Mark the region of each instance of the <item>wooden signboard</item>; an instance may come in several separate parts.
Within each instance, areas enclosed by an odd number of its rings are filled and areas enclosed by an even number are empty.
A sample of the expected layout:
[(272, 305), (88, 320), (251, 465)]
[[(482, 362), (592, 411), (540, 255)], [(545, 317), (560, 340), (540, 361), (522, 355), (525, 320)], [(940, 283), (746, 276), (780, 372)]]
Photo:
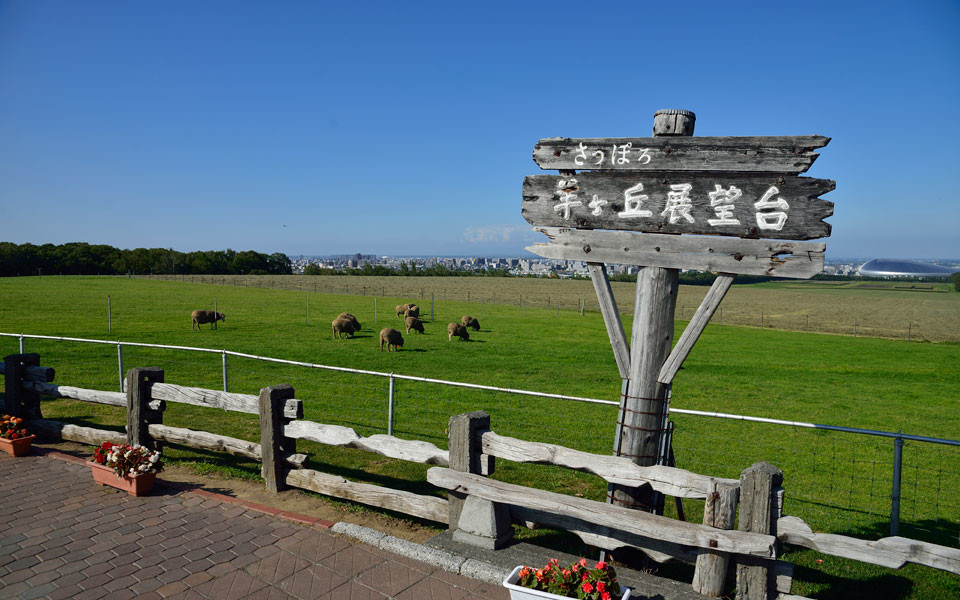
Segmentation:
[(769, 136), (765, 137), (687, 137), (551, 139), (540, 140), (534, 149), (533, 159), (543, 169), (570, 170), (668, 171), (719, 171), (770, 172), (795, 174), (805, 172), (818, 156), (813, 150), (826, 146), (831, 139), (823, 136)]
[[(522, 216), (550, 240), (526, 249), (545, 258), (587, 261), (624, 387), (615, 452), (644, 467), (667, 459), (660, 438), (666, 424), (666, 399), (675, 376), (738, 274), (809, 278), (822, 270), (825, 244), (799, 241), (830, 236), (831, 227), (823, 220), (833, 214), (833, 204), (818, 197), (836, 188), (833, 180), (800, 177), (818, 157), (814, 151), (831, 141), (823, 136), (738, 137), (692, 137), (696, 115), (689, 111), (668, 109), (655, 113), (654, 138), (625, 138), (543, 139), (536, 146), (532, 157), (541, 168), (559, 170), (559, 174), (530, 175), (523, 182)], [(677, 290), (681, 268), (718, 272), (718, 277), (676, 344), (672, 345)], [(633, 331), (628, 342), (607, 275), (605, 263), (628, 264), (642, 266), (637, 278)], [(614, 502), (659, 511), (663, 501), (647, 490), (614, 486)]]
[(586, 172), (573, 175), (535, 175), (526, 177), (523, 186), (522, 216), (534, 226), (568, 227), (666, 233), (690, 233), (778, 239), (812, 239), (829, 236), (831, 226), (822, 220), (833, 214), (833, 203), (817, 198), (835, 188), (835, 181), (768, 173), (655, 172), (633, 173)]

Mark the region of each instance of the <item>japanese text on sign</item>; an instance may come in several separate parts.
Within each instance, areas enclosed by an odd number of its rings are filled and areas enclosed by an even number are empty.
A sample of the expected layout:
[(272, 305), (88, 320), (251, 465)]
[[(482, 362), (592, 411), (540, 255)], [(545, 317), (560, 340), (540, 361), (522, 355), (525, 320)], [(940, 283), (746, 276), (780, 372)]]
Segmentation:
[[(725, 187), (716, 183), (713, 190), (706, 193), (712, 213), (706, 221), (711, 227), (740, 226), (740, 221), (734, 215), (735, 208), (740, 201), (751, 204), (757, 226), (762, 231), (781, 231), (788, 220), (789, 203), (777, 196), (780, 192), (777, 186), (770, 186), (757, 201), (744, 200), (742, 190), (732, 185)], [(694, 208), (693, 199), (694, 189), (691, 183), (670, 184), (662, 210), (657, 211), (657, 217), (665, 217), (670, 224), (685, 223), (693, 224), (698, 220), (692, 212)], [(631, 220), (653, 218), (655, 210), (661, 207), (651, 205), (649, 196), (644, 193), (643, 183), (638, 183), (623, 191), (623, 210), (616, 213), (618, 218)], [(585, 198), (580, 197), (577, 179), (572, 177), (558, 179), (556, 192), (558, 201), (553, 208), (565, 221), (571, 218), (572, 209), (583, 206)], [(586, 205), (594, 216), (601, 216), (611, 200), (601, 198), (594, 193)], [(624, 151), (629, 150), (629, 144), (624, 144)]]

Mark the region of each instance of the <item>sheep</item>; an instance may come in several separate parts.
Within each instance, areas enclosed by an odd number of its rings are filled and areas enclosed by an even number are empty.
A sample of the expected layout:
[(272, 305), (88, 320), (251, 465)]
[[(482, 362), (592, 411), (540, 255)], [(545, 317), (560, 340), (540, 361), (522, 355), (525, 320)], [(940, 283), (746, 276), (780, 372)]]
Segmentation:
[(461, 322), (464, 327), (472, 327), (476, 331), (480, 331), (480, 326), (479, 321), (475, 318), (471, 316), (462, 316)]
[(408, 307), (404, 314), (404, 317), (410, 316), (418, 318), (420, 310), (419, 306), (411, 303)]
[(337, 318), (332, 321), (332, 330), (334, 339), (342, 339), (343, 335), (346, 334), (352, 337), (356, 330), (358, 329), (350, 319), (342, 318)]
[(398, 318), (399, 317), (404, 317), (405, 312), (411, 307), (411, 304), (402, 304), (396, 306), (396, 310)]
[(403, 347), (404, 341), (400, 332), (391, 328), (383, 328), (380, 333), (379, 340), (380, 349), (381, 353), (385, 342), (387, 345), (387, 351), (389, 352), (392, 345), (397, 352), (402, 345)]
[(466, 328), (462, 324), (458, 323), (448, 323), (448, 341), (452, 341), (452, 337), (457, 336), (463, 341), (469, 341), (469, 335)]
[(346, 319), (352, 321), (354, 326), (355, 331), (361, 331), (361, 325), (354, 315), (344, 312), (338, 315), (337, 319)]
[(424, 329), (423, 324), (419, 319), (413, 316), (408, 316), (405, 318), (406, 332), (408, 335), (411, 329), (415, 330), (422, 334), (424, 333)]
[(195, 310), (191, 312), (192, 326), (192, 331), (195, 325), (197, 331), (200, 331), (200, 324), (211, 323), (211, 328), (212, 330), (217, 320), (223, 320), (225, 323), (225, 314), (208, 310)]

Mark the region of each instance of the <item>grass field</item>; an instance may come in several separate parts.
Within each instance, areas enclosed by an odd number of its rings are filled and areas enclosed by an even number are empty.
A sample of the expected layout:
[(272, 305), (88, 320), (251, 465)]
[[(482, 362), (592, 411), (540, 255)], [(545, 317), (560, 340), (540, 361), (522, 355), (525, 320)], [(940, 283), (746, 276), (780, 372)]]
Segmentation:
[[(733, 286), (712, 322), (780, 330), (819, 332), (853, 336), (855, 327), (857, 336), (936, 342), (960, 342), (960, 296), (949, 283), (868, 282), (852, 281), (811, 281), (797, 280)], [(536, 278), (454, 277), (235, 276), (187, 276), (185, 280), (302, 291), (306, 293), (401, 297), (428, 303), (432, 295), (436, 300), (494, 304), (556, 309), (559, 301), (561, 311), (576, 311), (583, 300), (587, 310), (598, 311), (591, 281)], [(688, 320), (708, 290), (707, 286), (681, 286), (677, 306), (677, 317)], [(632, 314), (635, 284), (614, 282), (613, 288), (621, 311)]]
[[(44, 277), (0, 280), (0, 331), (208, 347), (308, 362), (615, 400), (621, 386), (601, 317), (588, 307), (583, 317), (569, 309), (508, 305), (484, 301), (481, 331), (471, 335), (471, 342), (447, 342), (446, 323), (468, 313), (480, 317), (479, 302), (454, 301), (433, 291), (435, 323), (426, 323), (427, 335), (407, 334), (403, 352), (378, 353), (375, 334), (382, 326), (400, 327), (393, 306), (420, 298), (413, 290), (421, 279), (393, 280), (407, 295), (387, 296), (309, 293), (309, 325), (306, 321), (306, 292), (143, 279)], [(960, 420), (954, 404), (960, 393), (960, 345), (918, 343), (729, 326), (726, 312), (724, 325), (710, 325), (675, 381), (672, 406), (953, 438), (960, 438)], [(817, 530), (881, 537), (888, 526), (892, 446), (890, 440), (677, 415), (676, 449), (680, 467), (717, 476), (733, 476), (757, 460), (768, 460), (784, 469), (788, 513), (803, 517)], [(444, 427), (451, 414), (480, 409), (490, 411), (495, 432), (606, 454), (612, 448), (615, 408), (402, 381), (397, 383), (396, 434), (403, 438), (424, 439), (445, 447)], [(352, 426), (365, 435), (386, 431), (387, 379), (229, 359), (230, 390), (251, 393), (274, 383), (293, 383), (311, 420)], [(953, 448), (906, 444), (901, 534), (956, 545), (960, 527), (960, 455)], [(801, 565), (799, 593), (821, 597), (853, 597), (840, 577), (851, 577), (865, 590), (901, 590), (895, 597), (957, 597), (960, 579), (915, 566), (895, 572), (831, 558), (817, 566), (812, 552), (797, 552), (791, 557)], [(44, 365), (55, 366), (60, 384), (118, 390), (117, 347), (26, 339), (26, 351), (41, 353)], [(421, 480), (426, 468), (356, 451), (305, 444), (315, 468), (358, 480), (434, 494)], [(161, 365), (167, 382), (218, 389), (222, 386), (220, 355), (124, 347), (125, 367)], [(778, 294), (802, 294), (813, 307), (838, 305), (837, 295), (855, 293), (868, 300), (887, 293), (903, 312), (922, 312), (929, 298), (952, 298), (951, 294), (897, 290), (838, 290), (831, 286), (791, 288), (789, 283), (734, 287), (773, 298)], [(597, 499), (606, 491), (596, 477), (502, 462), (496, 477)], [(255, 417), (177, 405), (168, 407), (165, 423), (256, 440), (259, 428)], [(123, 414), (119, 409), (59, 400), (44, 404), (45, 415), (74, 422), (122, 428)], [(256, 477), (257, 466), (221, 455), (171, 448), (169, 457), (206, 469), (225, 464), (237, 476)], [(228, 319), (216, 330), (190, 331), (189, 312), (195, 308), (211, 308), (213, 295)], [(329, 321), (345, 309), (357, 315), (364, 328), (354, 339), (332, 340)], [(494, 286), (535, 281), (575, 298), (566, 288), (590, 282), (473, 279)], [(0, 338), (2, 355), (17, 352), (16, 338)], [(953, 300), (935, 300), (946, 314), (960, 306)], [(106, 297), (111, 296), (112, 332), (107, 332)], [(424, 289), (423, 316), (430, 317), (429, 293)], [(706, 291), (683, 289), (681, 300)], [(621, 304), (633, 292), (616, 289)], [(695, 502), (686, 509), (696, 516)]]

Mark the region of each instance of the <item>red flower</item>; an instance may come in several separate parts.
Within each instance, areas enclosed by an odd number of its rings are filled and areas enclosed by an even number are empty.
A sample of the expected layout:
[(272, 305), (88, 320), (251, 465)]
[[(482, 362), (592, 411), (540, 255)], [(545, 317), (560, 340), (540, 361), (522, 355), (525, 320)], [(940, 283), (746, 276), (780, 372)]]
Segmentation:
[(602, 561), (596, 563), (596, 569), (605, 570), (606, 566), (606, 563)]
[(605, 582), (601, 581), (599, 581), (596, 586), (598, 592), (603, 593), (606, 591), (606, 586)]
[(592, 593), (594, 588), (589, 582), (584, 582), (581, 587), (584, 592), (588, 594)]
[(609, 592), (605, 592), (601, 594), (601, 600), (611, 600), (611, 596)]

